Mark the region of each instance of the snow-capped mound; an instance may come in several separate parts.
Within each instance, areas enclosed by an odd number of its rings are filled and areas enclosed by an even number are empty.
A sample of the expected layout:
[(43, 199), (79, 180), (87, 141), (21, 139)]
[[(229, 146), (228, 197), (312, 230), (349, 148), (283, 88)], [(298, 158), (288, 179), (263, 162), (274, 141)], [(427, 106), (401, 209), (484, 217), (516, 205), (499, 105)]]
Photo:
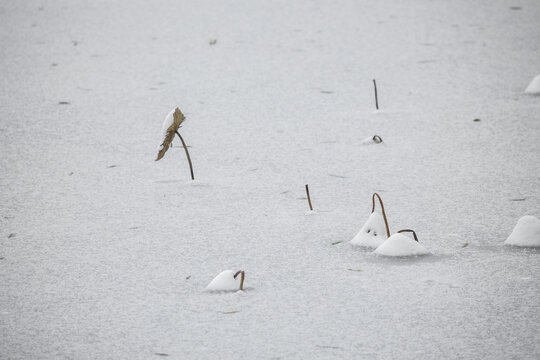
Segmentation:
[(381, 137), (377, 135), (363, 139), (361, 142), (363, 145), (371, 145), (383, 143), (383, 141)]
[(517, 224), (514, 228), (512, 232), (505, 242), (506, 245), (510, 245), (522, 247), (540, 247), (540, 221), (537, 217), (527, 215), (520, 218)]
[(385, 223), (383, 216), (379, 213), (373, 211), (369, 217), (364, 225), (358, 233), (350, 242), (353, 245), (371, 248), (376, 248), (382, 244), (388, 237), (386, 232)]
[(212, 291), (232, 291), (243, 290), (243, 284), (245, 275), (244, 271), (239, 271), (235, 272), (231, 270), (225, 270), (219, 274), (207, 285), (206, 289)]
[(540, 94), (540, 75), (539, 75), (535, 77), (528, 86), (525, 91), (525, 93), (532, 94)]
[(397, 257), (416, 256), (429, 254), (429, 251), (426, 249), (416, 241), (411, 238), (400, 233), (396, 233), (389, 238), (372, 253), (379, 255)]

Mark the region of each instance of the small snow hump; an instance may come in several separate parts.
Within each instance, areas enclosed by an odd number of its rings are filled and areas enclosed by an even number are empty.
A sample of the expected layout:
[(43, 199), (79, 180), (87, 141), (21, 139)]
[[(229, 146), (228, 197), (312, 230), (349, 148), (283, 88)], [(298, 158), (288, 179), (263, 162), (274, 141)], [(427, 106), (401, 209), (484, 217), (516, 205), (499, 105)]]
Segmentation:
[(525, 93), (535, 95), (540, 95), (540, 75), (539, 75), (534, 78), (525, 90)]
[(413, 239), (398, 232), (393, 235), (389, 238), (372, 253), (383, 256), (398, 257), (404, 257), (426, 255), (430, 252), (418, 243), (417, 238)]
[(517, 223), (512, 232), (503, 244), (510, 245), (520, 247), (527, 247), (536, 248), (540, 247), (540, 220), (533, 216), (526, 215), (520, 218)]
[(245, 272), (241, 270), (236, 272), (232, 270), (225, 270), (219, 274), (207, 285), (206, 290), (211, 291), (224, 291), (226, 292), (244, 290), (244, 286)]

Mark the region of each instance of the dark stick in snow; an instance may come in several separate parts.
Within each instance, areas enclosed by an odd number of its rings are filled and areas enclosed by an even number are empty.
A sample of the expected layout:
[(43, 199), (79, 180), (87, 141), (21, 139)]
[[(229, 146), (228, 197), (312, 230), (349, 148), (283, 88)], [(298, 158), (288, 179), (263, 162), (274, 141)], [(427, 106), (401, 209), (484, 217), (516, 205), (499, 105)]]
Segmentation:
[(374, 89), (375, 95), (376, 109), (379, 110), (378, 100), (378, 96), (377, 89), (376, 81), (377, 80), (373, 79)]
[(309, 205), (311, 211), (313, 211), (312, 205), (310, 197), (309, 189), (308, 184), (305, 185), (307, 197)]
[(176, 131), (176, 133), (180, 139), (184, 148), (189, 165), (190, 169), (191, 177), (193, 181), (194, 179), (194, 174), (191, 159), (186, 145), (181, 135), (180, 135), (178, 131)]

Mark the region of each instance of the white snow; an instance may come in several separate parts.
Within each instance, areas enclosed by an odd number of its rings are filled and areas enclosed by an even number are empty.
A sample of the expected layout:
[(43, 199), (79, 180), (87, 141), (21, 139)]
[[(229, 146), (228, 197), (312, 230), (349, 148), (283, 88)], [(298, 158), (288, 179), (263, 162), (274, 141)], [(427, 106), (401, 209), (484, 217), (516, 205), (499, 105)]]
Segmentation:
[(424, 255), (429, 254), (429, 251), (425, 248), (418, 242), (411, 238), (401, 233), (395, 233), (383, 243), (375, 249), (373, 253), (378, 255), (394, 257), (403, 257)]
[(236, 272), (232, 270), (225, 270), (219, 274), (207, 285), (206, 289), (212, 291), (239, 291), (240, 289), (241, 276), (239, 275), (235, 278), (234, 276)]
[(357, 234), (350, 242), (353, 245), (370, 248), (376, 248), (382, 244), (388, 237), (386, 231), (384, 219), (382, 215), (377, 212), (372, 212), (365, 223), (361, 229)]
[(521, 247), (540, 247), (540, 220), (533, 216), (527, 215), (520, 218), (517, 223), (512, 232), (504, 242), (507, 245), (511, 245)]
[[(521, 216), (540, 210), (540, 98), (523, 94), (526, 84), (540, 69), (539, 0), (475, 0), (431, 1), (375, 0), (127, 1), (46, 0), (42, 1), (0, 1), (0, 359), (404, 359), (539, 359), (540, 250), (502, 245)], [(403, 259), (378, 256), (346, 244), (358, 232), (369, 214), (364, 205), (374, 191), (388, 200), (390, 225), (421, 229), (421, 243), (434, 255)], [(177, 145), (159, 162), (153, 161), (163, 117), (176, 104), (191, 121), (180, 132), (188, 142), (198, 181), (187, 183), (184, 150)], [(245, 269), (251, 291), (212, 294), (204, 289), (222, 269)], [(307, 216), (304, 184), (316, 184), (315, 216)], [(377, 133), (385, 143), (366, 147), (360, 140)], [(374, 115), (373, 78), (377, 80), (381, 111)]]
[(528, 86), (525, 91), (525, 93), (532, 94), (540, 94), (540, 75), (539, 75), (535, 77)]

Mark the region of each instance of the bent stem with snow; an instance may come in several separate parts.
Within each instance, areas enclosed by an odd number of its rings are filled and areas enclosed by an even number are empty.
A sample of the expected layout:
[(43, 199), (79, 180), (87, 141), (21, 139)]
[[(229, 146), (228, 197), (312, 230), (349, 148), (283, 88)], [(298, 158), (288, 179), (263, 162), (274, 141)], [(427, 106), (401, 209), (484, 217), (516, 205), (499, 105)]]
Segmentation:
[(243, 287), (245, 276), (245, 271), (241, 270), (239, 270), (239, 271), (235, 273), (234, 278), (235, 280), (240, 273), (241, 276), (239, 290), (242, 291), (243, 291)]
[(403, 230), (399, 230), (398, 233), (411, 232), (413, 235), (415, 241), (418, 242), (419, 242), (418, 238), (415, 231), (410, 229), (401, 229)]
[(382, 200), (379, 194), (377, 193), (373, 193), (372, 198), (372, 213), (374, 213), (375, 209), (375, 196), (378, 199), (381, 207), (382, 213), (386, 227), (387, 237), (390, 237), (390, 232), (388, 223), (384, 207)]
[[(352, 245), (370, 248), (376, 248), (379, 246), (391, 236), (385, 209), (381, 198), (378, 193), (373, 193), (372, 198), (372, 210), (370, 215), (360, 230), (351, 241)], [(375, 200), (376, 196), (380, 205), (382, 214), (375, 211), (376, 204)]]
[(190, 169), (191, 179), (194, 180), (194, 175), (193, 168), (191, 160), (187, 146), (184, 140), (178, 131), (182, 122), (185, 120), (185, 116), (182, 113), (179, 108), (177, 108), (168, 114), (164, 121), (162, 131), (162, 143), (160, 146), (156, 160), (157, 161), (161, 159), (172, 144), (175, 134), (179, 137), (182, 143), (188, 162)]

